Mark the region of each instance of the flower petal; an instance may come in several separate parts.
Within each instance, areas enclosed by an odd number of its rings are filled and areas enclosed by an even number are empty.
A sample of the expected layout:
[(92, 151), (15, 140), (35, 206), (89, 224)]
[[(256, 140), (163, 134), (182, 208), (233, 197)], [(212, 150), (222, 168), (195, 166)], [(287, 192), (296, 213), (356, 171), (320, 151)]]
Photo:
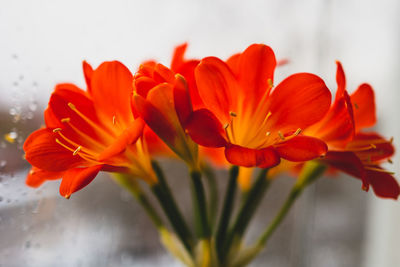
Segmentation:
[(209, 57), (202, 60), (195, 70), (195, 76), (200, 96), (207, 109), (211, 110), (220, 121), (224, 124), (229, 122), (230, 120), (229, 112), (237, 108), (237, 98), (232, 95), (239, 92), (240, 88), (233, 74), (226, 63), (215, 57)]
[(97, 165), (92, 167), (84, 168), (76, 168), (68, 170), (63, 176), (62, 181), (60, 187), (60, 194), (64, 197), (68, 199), (74, 192), (78, 191), (89, 184), (96, 176), (101, 169), (103, 165)]
[(93, 69), (91, 65), (85, 61), (84, 60), (82, 64), (83, 66), (84, 77), (87, 85), (87, 90), (90, 95), (91, 93), (91, 80), (93, 73)]
[(385, 139), (377, 133), (359, 133), (355, 136), (354, 140), (347, 145), (346, 149), (355, 151), (355, 152), (359, 158), (367, 162), (373, 162), (380, 161), (386, 159), (390, 157), (394, 154), (394, 147), (391, 141)]
[(28, 174), (25, 183), (29, 186), (36, 188), (38, 187), (46, 181), (49, 180), (53, 180), (60, 179), (62, 176), (63, 172), (53, 172), (45, 171), (41, 169), (34, 167), (32, 167)]
[(201, 109), (192, 113), (185, 126), (186, 132), (191, 136), (192, 140), (201, 145), (207, 147), (221, 147), (225, 146), (227, 142), (226, 140), (225, 133), (221, 124), (218, 120), (213, 113), (206, 109)]
[(311, 160), (326, 154), (327, 150), (328, 150), (327, 146), (324, 142), (319, 139), (307, 136), (296, 136), (286, 141), (274, 146), (277, 151), (281, 157), (287, 160), (297, 162), (306, 161)]
[(136, 142), (138, 138), (142, 135), (144, 126), (145, 125), (143, 119), (139, 118), (135, 120), (115, 139), (116, 140), (112, 144), (105, 149), (98, 157), (98, 161), (103, 161), (107, 159), (117, 155), (124, 151), (127, 147), (127, 146)]
[(273, 147), (269, 147), (261, 149), (252, 149), (235, 145), (229, 144), (225, 150), (225, 155), (228, 161), (232, 164), (245, 167), (251, 167), (270, 168), (275, 166), (280, 163), (280, 159), (279, 155)]
[(283, 133), (295, 131), (299, 128), (303, 129), (312, 124), (318, 121), (324, 117), (330, 106), (331, 94), (322, 79), (315, 75), (307, 73), (299, 73), (290, 76), (280, 83), (271, 94), (271, 95), (267, 102), (271, 115), (267, 123), (269, 129), (271, 129), (271, 133), (280, 131)]
[(56, 138), (54, 134), (51, 130), (47, 129), (41, 129), (32, 133), (26, 140), (23, 148), (26, 154), (25, 157), (28, 162), (34, 166), (38, 168), (42, 169), (46, 171), (57, 172), (64, 171), (70, 168), (76, 167), (80, 165), (85, 162), (79, 155), (73, 156), (73, 152), (66, 149), (56, 142)]
[(188, 89), (187, 84), (183, 76), (182, 76), (178, 74), (176, 77), (176, 83), (173, 89), (174, 106), (179, 119), (181, 125), (184, 125), (187, 120), (192, 112), (192, 107), (190, 99), (190, 95)]
[(342, 97), (346, 89), (346, 79), (342, 65), (339, 61), (336, 61), (337, 66), (336, 79), (337, 85), (338, 87), (336, 93), (335, 99), (338, 99)]
[(243, 102), (250, 108), (256, 109), (258, 103), (264, 94), (268, 95), (273, 83), (274, 72), (276, 65), (276, 59), (273, 50), (268, 46), (261, 44), (254, 44), (250, 46), (240, 55), (238, 65), (238, 75), (237, 77), (242, 90)]
[(184, 57), (188, 44), (187, 43), (183, 43), (175, 48), (171, 62), (171, 68), (175, 73), (179, 73), (177, 71), (184, 63), (185, 62)]
[(133, 89), (132, 82), (133, 84), (133, 76), (129, 70), (121, 63), (117, 61), (111, 62), (104, 62), (94, 71), (91, 79), (92, 97), (96, 111), (104, 124), (113, 126), (113, 121), (117, 120), (117, 121), (124, 129), (133, 119), (131, 108), (131, 100)]
[(356, 155), (356, 154), (352, 152), (340, 151), (329, 151), (326, 155), (322, 160), (324, 162), (335, 168), (355, 177), (361, 179), (363, 184), (362, 186), (364, 190), (368, 190), (369, 186), (369, 182), (365, 172), (363, 164), (360, 159)]
[(399, 185), (395, 178), (391, 175), (389, 173), (369, 170), (365, 170), (369, 181), (376, 195), (383, 198), (390, 198), (395, 199), (397, 200), (400, 193), (400, 190)]
[(374, 92), (372, 88), (369, 84), (361, 84), (358, 88), (351, 96), (351, 101), (353, 104), (353, 108), (356, 131), (358, 133), (360, 129), (373, 126), (375, 125), (376, 121), (375, 101)]

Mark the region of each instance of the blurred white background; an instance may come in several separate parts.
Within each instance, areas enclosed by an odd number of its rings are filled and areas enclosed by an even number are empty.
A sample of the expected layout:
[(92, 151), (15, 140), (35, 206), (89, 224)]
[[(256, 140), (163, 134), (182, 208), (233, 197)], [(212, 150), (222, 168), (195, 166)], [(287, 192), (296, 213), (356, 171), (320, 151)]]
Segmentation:
[[(0, 140), (0, 266), (143, 266), (173, 266), (173, 260), (160, 249), (155, 231), (148, 227), (149, 222), (131, 199), (104, 177), (100, 177), (87, 188), (68, 201), (58, 196), (57, 183), (51, 183), (38, 191), (24, 187), (25, 172), (20, 147), (28, 132), (40, 126), (44, 109), (55, 84), (61, 82), (72, 82), (85, 87), (80, 63), (85, 59), (95, 67), (103, 61), (118, 59), (134, 71), (143, 60), (156, 59), (168, 65), (174, 47), (183, 42), (189, 42), (188, 56), (197, 58), (213, 55), (225, 58), (255, 42), (268, 44), (275, 50), (277, 57), (290, 59), (290, 64), (278, 70), (277, 80), (291, 73), (302, 71), (313, 72), (323, 77), (329, 87), (335, 91), (335, 60), (341, 60), (347, 74), (348, 88), (350, 92), (363, 82), (370, 82), (376, 90), (378, 110), (378, 130), (389, 137), (394, 135), (395, 145), (400, 138), (399, 113), (400, 85), (400, 2), (396, 0), (296, 1), (292, 0), (250, 1), (175, 0), (171, 1), (121, 1), (58, 1), (0, 0), (0, 134), (10, 134), (17, 141), (13, 144)], [(359, 182), (347, 177), (340, 179), (321, 181), (304, 196), (287, 222), (288, 231), (281, 230), (273, 241), (283, 244), (266, 252), (253, 266), (311, 266), (386, 267), (400, 266), (400, 227), (400, 210), (398, 202), (378, 199), (361, 191)], [(298, 224), (310, 225), (302, 229), (309, 237), (292, 234)], [(395, 156), (391, 170), (400, 173), (399, 155)], [(180, 192), (183, 198), (188, 196), (183, 187)], [(282, 189), (290, 180), (282, 180)], [(291, 248), (290, 252), (284, 248), (288, 244)]]

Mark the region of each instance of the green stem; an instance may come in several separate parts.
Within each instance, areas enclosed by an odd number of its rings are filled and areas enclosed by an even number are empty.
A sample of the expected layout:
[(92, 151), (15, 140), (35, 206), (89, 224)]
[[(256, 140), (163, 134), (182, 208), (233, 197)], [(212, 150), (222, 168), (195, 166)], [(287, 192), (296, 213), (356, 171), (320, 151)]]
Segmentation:
[(223, 259), (223, 252), (224, 242), (226, 237), (227, 229), (229, 225), (230, 218), (232, 213), (234, 201), (235, 196), (237, 187), (237, 180), (239, 169), (237, 166), (232, 166), (229, 173), (229, 180), (225, 197), (221, 216), (217, 230), (216, 235), (216, 249), (218, 258), (221, 263)]
[(205, 193), (201, 179), (201, 172), (195, 170), (191, 170), (190, 173), (192, 188), (194, 214), (195, 218), (196, 234), (201, 239), (205, 239), (209, 238), (211, 233), (207, 213)]
[(323, 174), (326, 169), (326, 166), (316, 161), (309, 161), (304, 165), (302, 170), (296, 183), (291, 190), (286, 200), (277, 215), (266, 229), (259, 239), (257, 243), (260, 247), (264, 246), (267, 241), (277, 228), (285, 217), (295, 201), (307, 186), (313, 182)]
[(230, 231), (226, 240), (225, 244), (223, 260), (228, 252), (229, 253), (230, 248), (234, 242), (241, 239), (247, 227), (247, 226), (261, 201), (263, 196), (270, 184), (270, 181), (266, 178), (268, 169), (262, 169), (259, 175), (249, 191), (241, 206), (236, 218), (235, 222)]
[(152, 165), (158, 179), (158, 183), (153, 185), (152, 185), (151, 189), (161, 206), (170, 222), (172, 227), (188, 251), (191, 252), (193, 243), (191, 234), (189, 229), (186, 224), (176, 203), (165, 179), (162, 171), (160, 167), (157, 163), (153, 161)]
[(209, 193), (208, 212), (210, 229), (211, 233), (213, 231), (213, 227), (215, 224), (218, 208), (218, 185), (216, 179), (215, 174), (213, 170), (210, 166), (206, 165), (204, 165), (202, 169), (203, 172), (207, 181), (208, 189), (209, 189)]
[(159, 228), (163, 227), (163, 223), (160, 217), (156, 211), (153, 207), (148, 199), (144, 193), (141, 189), (140, 186), (136, 180), (123, 174), (115, 174), (114, 176), (113, 174), (113, 179), (121, 186), (130, 192), (142, 206), (158, 230)]

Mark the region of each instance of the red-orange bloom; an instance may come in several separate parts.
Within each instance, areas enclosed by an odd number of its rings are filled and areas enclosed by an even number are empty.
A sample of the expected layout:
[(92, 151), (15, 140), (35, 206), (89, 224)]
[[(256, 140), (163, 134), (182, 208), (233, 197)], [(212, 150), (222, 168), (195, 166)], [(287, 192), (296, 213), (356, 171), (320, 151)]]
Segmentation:
[(243, 53), (235, 55), (225, 62), (215, 57), (204, 58), (196, 68), (195, 75), (198, 90), (205, 107), (193, 112), (186, 124), (186, 128), (194, 141), (201, 145), (211, 147), (225, 147), (225, 155), (228, 161), (233, 164), (248, 167), (258, 167), (267, 168), (279, 164), (281, 158), (293, 161), (306, 161), (324, 155), (327, 150), (325, 143), (315, 138), (302, 135), (302, 130), (320, 120), (329, 108), (331, 96), (329, 91), (322, 79), (313, 74), (305, 73), (300, 73), (290, 76), (283, 81), (273, 90), (273, 76), (276, 65), (276, 60), (272, 49), (267, 46), (259, 44), (254, 44), (247, 48)]
[(367, 84), (360, 85), (356, 91), (349, 96), (346, 90), (346, 81), (344, 72), (340, 62), (337, 62), (337, 71), (336, 78), (338, 87), (334, 103), (324, 118), (320, 121), (306, 130), (306, 134), (317, 137), (323, 140), (328, 144), (329, 150), (323, 161), (335, 168), (343, 171), (362, 180), (364, 190), (368, 190), (370, 184), (376, 195), (382, 197), (397, 199), (400, 192), (399, 186), (395, 178), (388, 172), (382, 169), (379, 165), (382, 161), (387, 160), (393, 155), (394, 149), (391, 140), (386, 140), (377, 133), (364, 133), (359, 130), (372, 126), (376, 123), (374, 92), (371, 86)]
[(197, 145), (187, 135), (182, 127), (185, 123), (192, 112), (192, 107), (187, 84), (185, 78), (181, 75), (175, 73), (161, 64), (153, 62), (147, 62), (142, 64), (135, 75), (133, 97), (133, 108), (153, 131), (181, 158), (194, 168), (198, 168), (198, 158)]
[(133, 117), (131, 106), (131, 100), (133, 76), (125, 66), (116, 61), (102, 63), (95, 71), (85, 61), (83, 65), (87, 88), (87, 92), (71, 84), (58, 84), (51, 96), (48, 107), (44, 113), (46, 127), (36, 131), (27, 138), (24, 145), (27, 160), (33, 167), (27, 178), (27, 184), (36, 187), (46, 180), (61, 178), (60, 194), (67, 198), (73, 193), (79, 190), (91, 182), (99, 171), (112, 171), (127, 172), (152, 182), (156, 181), (151, 170), (149, 155), (146, 151), (146, 146), (141, 137), (144, 125), (143, 119)]

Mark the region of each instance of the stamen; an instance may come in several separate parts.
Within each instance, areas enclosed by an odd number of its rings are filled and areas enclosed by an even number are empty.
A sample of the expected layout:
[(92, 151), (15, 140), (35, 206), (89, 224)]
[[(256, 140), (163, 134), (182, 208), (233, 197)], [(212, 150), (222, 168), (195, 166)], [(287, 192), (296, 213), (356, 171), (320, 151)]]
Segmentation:
[(74, 152), (73, 151), (73, 156), (77, 155), (80, 150), (81, 150), (81, 146), (78, 146)]
[(393, 164), (393, 162), (389, 157), (388, 162), (391, 164)]
[(53, 128), (53, 133), (56, 133), (62, 130), (61, 128), (55, 128), (54, 130)]
[(67, 104), (72, 110), (76, 109), (76, 106), (70, 102)]
[(269, 132), (266, 132), (266, 136), (270, 136), (271, 132), (267, 131)]
[(229, 123), (225, 123), (223, 126), (224, 130), (229, 142), (231, 142), (228, 132)]
[(393, 175), (396, 173), (388, 171), (387, 171), (383, 169), (372, 167), (367, 167), (369, 166), (365, 167), (365, 169), (379, 172), (386, 173), (392, 175)]
[(29, 172), (30, 175), (33, 175), (35, 172), (32, 168)]
[(393, 142), (394, 138), (392, 136), (389, 141), (391, 145)]
[(112, 122), (114, 126), (116, 123), (116, 116), (114, 115), (112, 119)]
[(57, 138), (55, 139), (56, 143), (60, 144), (61, 146), (72, 152), (74, 152), (74, 149), (71, 148), (64, 144)]
[(66, 118), (61, 119), (62, 124), (63, 123), (67, 123), (70, 122), (70, 118), (68, 117)]
[(281, 140), (285, 140), (285, 138), (281, 131), (278, 131), (278, 134)]
[(370, 144), (371, 148), (376, 149), (377, 148), (376, 145), (372, 144)]

